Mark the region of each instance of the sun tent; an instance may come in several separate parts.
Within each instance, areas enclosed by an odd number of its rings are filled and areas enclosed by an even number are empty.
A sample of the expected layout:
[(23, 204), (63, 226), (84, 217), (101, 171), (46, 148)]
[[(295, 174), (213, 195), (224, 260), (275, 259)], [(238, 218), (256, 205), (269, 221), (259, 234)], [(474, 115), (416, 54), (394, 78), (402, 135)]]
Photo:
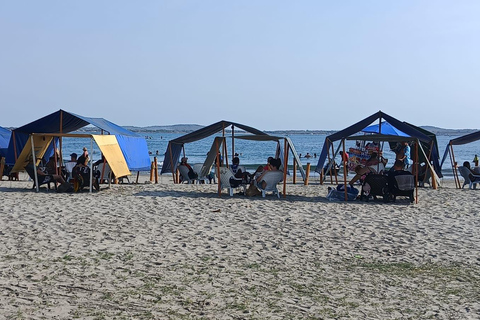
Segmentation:
[[(29, 137), (29, 143), (26, 144), (22, 150), (11, 172), (18, 172), (24, 170), (25, 166), (35, 158), (34, 166), (36, 175), (36, 167), (45, 154), (49, 146), (52, 142), (54, 138), (62, 138), (66, 137), (71, 138), (90, 138), (92, 147), (94, 141), (104, 156), (115, 176), (120, 177), (126, 176), (131, 174), (115, 135), (103, 135), (81, 134), (31, 134)], [(90, 164), (91, 174), (93, 174), (93, 170), (92, 166), (94, 161), (91, 159)], [(35, 175), (37, 190), (38, 193), (39, 187), (37, 177)], [(92, 191), (92, 184), (93, 180), (91, 176), (90, 183), (90, 191)]]
[[(130, 171), (145, 171), (150, 170), (150, 159), (145, 138), (139, 135), (102, 118), (94, 118), (82, 116), (62, 110), (60, 110), (51, 114), (16, 129), (12, 131), (6, 159), (8, 164), (14, 164), (20, 152), (28, 142), (29, 135), (33, 133), (57, 133), (62, 134), (74, 132), (88, 125), (92, 125), (98, 128), (104, 134), (115, 135), (123, 155)], [(53, 154), (53, 151), (47, 151), (47, 155)]]
[(0, 156), (4, 157), (6, 156), (11, 135), (11, 131), (8, 129), (1, 127), (0, 128)]
[[(381, 111), (379, 111), (353, 125), (326, 137), (315, 171), (321, 174), (322, 183), (323, 181), (323, 168), (331, 149), (333, 150), (333, 143), (336, 141), (344, 141), (349, 137), (357, 135), (363, 131), (366, 128), (370, 126), (373, 122), (378, 120), (379, 129), (379, 133), (383, 135), (382, 122), (387, 121), (390, 126), (412, 138), (416, 138), (420, 142), (432, 145), (432, 138), (408, 124), (398, 120), (395, 118)], [(440, 177), (442, 177), (441, 170), (438, 159), (438, 152), (434, 147), (429, 152), (430, 156), (429, 158), (432, 163), (436, 173)], [(339, 145), (335, 154), (337, 153), (341, 146)]]
[(232, 150), (234, 150), (234, 129), (238, 128), (246, 132), (261, 136), (263, 135), (267, 136), (269, 135), (257, 129), (241, 124), (223, 120), (169, 141), (164, 157), (161, 174), (169, 172), (175, 173), (183, 149), (185, 144), (200, 140), (210, 136), (219, 132), (222, 132), (224, 136), (227, 129), (231, 126), (232, 132)]
[(449, 141), (448, 145), (446, 146), (444, 154), (441, 163), (442, 166), (446, 159), (450, 154), (450, 158), (454, 176), (455, 183), (457, 188), (461, 188), (461, 186), (458, 175), (457, 168), (455, 165), (456, 162), (453, 147), (455, 145), (461, 145), (466, 144), (480, 140), (480, 130), (472, 133), (462, 136), (456, 138)]
[[(379, 133), (381, 129), (381, 134), (396, 136), (405, 137), (409, 137), (409, 135), (396, 128), (386, 121), (384, 121), (379, 124), (374, 124), (363, 129), (362, 132), (367, 133)], [(420, 142), (428, 155), (431, 149), (433, 144), (434, 151), (433, 151), (437, 159), (439, 158), (438, 144), (437, 143), (436, 135), (433, 133), (420, 127), (414, 125), (407, 122), (402, 122), (405, 124), (424, 134), (432, 139), (432, 142), (428, 144), (425, 142)], [(419, 163), (426, 162), (427, 158), (421, 153), (419, 156)], [(433, 164), (436, 172), (441, 172), (440, 167), (435, 167), (435, 165), (438, 165), (438, 160)], [(396, 141), (391, 140), (389, 143), (391, 149), (394, 149)]]

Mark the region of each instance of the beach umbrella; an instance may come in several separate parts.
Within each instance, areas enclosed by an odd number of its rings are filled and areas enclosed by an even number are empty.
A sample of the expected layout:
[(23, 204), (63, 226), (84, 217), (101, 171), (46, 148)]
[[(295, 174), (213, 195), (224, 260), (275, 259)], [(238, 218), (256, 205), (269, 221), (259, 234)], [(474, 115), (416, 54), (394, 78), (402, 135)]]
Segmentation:
[(371, 125), (363, 129), (362, 132), (367, 133), (374, 133), (386, 135), (390, 135), (408, 137), (410, 136), (399, 130), (386, 121), (385, 121), (381, 123), (381, 126), (378, 124)]

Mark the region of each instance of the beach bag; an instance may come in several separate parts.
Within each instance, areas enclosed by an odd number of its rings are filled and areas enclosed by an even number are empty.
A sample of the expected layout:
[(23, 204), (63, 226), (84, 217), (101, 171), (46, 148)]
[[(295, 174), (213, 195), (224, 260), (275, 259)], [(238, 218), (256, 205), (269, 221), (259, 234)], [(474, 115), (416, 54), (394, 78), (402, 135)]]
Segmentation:
[[(330, 188), (329, 186), (329, 191), (327, 195), (327, 199), (331, 201), (345, 201), (345, 186), (344, 184), (340, 184), (335, 188)], [(349, 185), (348, 187), (347, 185), (347, 201), (352, 201), (356, 199), (359, 192), (356, 188)]]
[(255, 186), (253, 184), (249, 186), (246, 191), (246, 196), (252, 197), (255, 196), (260, 195), (262, 194), (260, 190)]

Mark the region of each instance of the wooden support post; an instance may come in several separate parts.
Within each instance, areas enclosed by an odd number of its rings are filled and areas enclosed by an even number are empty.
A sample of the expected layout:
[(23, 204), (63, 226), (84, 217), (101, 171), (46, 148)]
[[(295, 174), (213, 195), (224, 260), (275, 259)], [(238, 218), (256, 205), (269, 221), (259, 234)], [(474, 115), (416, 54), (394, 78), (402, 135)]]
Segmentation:
[(415, 185), (416, 194), (415, 197), (415, 203), (418, 203), (418, 167), (419, 163), (418, 148), (419, 140), (417, 140), (415, 146), (415, 154), (414, 165), (413, 169), (415, 177), (415, 181), (417, 182)]
[(343, 139), (342, 142), (343, 150), (342, 159), (344, 171), (344, 181), (345, 197), (345, 201), (349, 200), (348, 199), (347, 180), (346, 161), (345, 163), (343, 154), (344, 155), (346, 151), (345, 150), (345, 139)]
[(454, 145), (450, 144), (450, 156), (452, 164), (452, 168), (454, 179), (456, 184), (456, 188), (460, 189), (461, 188), (461, 184), (459, 179), (457, 169), (457, 165), (453, 151), (453, 146)]
[(157, 157), (154, 157), (154, 172), (155, 184), (158, 184), (158, 166)]
[[(306, 170), (305, 176), (306, 175), (304, 182), (304, 185), (308, 185), (309, 183), (310, 168), (310, 164), (308, 161), (307, 165)], [(323, 182), (322, 179), (321, 182)]]
[(150, 182), (153, 182), (154, 179), (153, 178), (154, 162), (152, 160), (151, 165), (150, 178)]
[(140, 171), (137, 171), (136, 184), (138, 184), (139, 180)]
[(287, 143), (287, 141), (285, 138), (284, 143), (284, 163), (283, 182), (283, 198), (286, 198), (286, 185), (288, 166), (288, 159), (289, 151)]
[(295, 159), (293, 161), (293, 176), (292, 183), (295, 184), (296, 184), (296, 177), (297, 163)]

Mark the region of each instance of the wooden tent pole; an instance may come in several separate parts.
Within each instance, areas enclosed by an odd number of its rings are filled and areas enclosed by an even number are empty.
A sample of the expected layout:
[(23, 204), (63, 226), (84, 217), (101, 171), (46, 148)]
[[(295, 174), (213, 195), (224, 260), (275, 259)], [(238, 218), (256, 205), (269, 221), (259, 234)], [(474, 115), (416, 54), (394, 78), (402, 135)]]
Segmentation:
[(34, 171), (35, 184), (37, 194), (39, 191), (38, 176), (37, 169), (37, 164), (36, 166), (37, 159), (35, 151), (33, 135), (30, 135), (31, 143), (32, 155)]
[(415, 199), (415, 203), (418, 203), (418, 164), (419, 166), (418, 147), (419, 141), (417, 138), (415, 146), (415, 160), (413, 171), (414, 169), (415, 177), (415, 181), (417, 182), (415, 185), (416, 192)]
[[(342, 159), (344, 171), (344, 181), (345, 197), (345, 201), (349, 200), (348, 199), (347, 184), (347, 179), (346, 162), (345, 163), (344, 158), (342, 154)], [(343, 149), (343, 153), (344, 155), (346, 151), (345, 148), (345, 139), (342, 140)]]
[[(63, 131), (63, 110), (61, 110), (60, 117), (60, 129), (59, 131), (62, 135)], [(63, 150), (63, 139), (61, 135), (59, 138), (59, 146), (61, 151)], [(60, 163), (63, 164), (63, 158), (62, 151), (60, 154)], [(55, 138), (53, 138), (54, 147), (56, 145), (55, 142)], [(54, 161), (57, 162), (57, 160)], [(57, 173), (58, 175), (58, 172)]]
[(297, 163), (295, 159), (293, 159), (293, 170), (292, 183), (295, 184), (296, 184), (296, 177)]
[(215, 138), (216, 150), (216, 167), (218, 182), (218, 194), (220, 198), (221, 196), (221, 188), (220, 163), (220, 151), (219, 153), (220, 145), (219, 147), (218, 142)]
[[(323, 167), (322, 167), (320, 171), (320, 184), (323, 185), (324, 179), (324, 172)], [(327, 153), (328, 155), (329, 146), (329, 144), (328, 146), (330, 140), (328, 139), (326, 139), (327, 147)], [(323, 164), (321, 165), (323, 166)]]
[[(335, 184), (339, 185), (338, 184), (338, 173), (335, 167), (334, 168), (335, 162), (335, 153), (333, 144), (331, 145), (332, 149), (332, 166), (330, 168), (330, 174), (332, 178), (332, 172), (334, 172), (335, 180)], [(333, 166), (333, 170), (332, 168)]]
[[(13, 130), (12, 133), (13, 141), (14, 153), (15, 163), (18, 159), (16, 144), (15, 134), (15, 130)], [(3, 175), (3, 172), (2, 173)]]
[(233, 123), (231, 127), (232, 129), (232, 160), (235, 155), (235, 149), (234, 134), (234, 126)]
[(454, 177), (455, 183), (456, 181), (456, 186), (459, 190), (461, 187), (457, 170), (457, 165), (454, 154), (453, 150), (453, 146), (450, 142), (450, 156), (452, 164), (452, 169)]
[(332, 154), (332, 159), (330, 159), (330, 149), (329, 152), (329, 162), (331, 161), (330, 169), (329, 169), (331, 184), (333, 184), (332, 165), (333, 167), (334, 163), (333, 165), (334, 157), (333, 159), (334, 155), (334, 149), (333, 144), (329, 145), (331, 146)]
[(170, 154), (171, 167), (173, 182), (176, 183), (178, 182), (175, 170), (175, 166), (174, 166), (172, 153), (171, 142), (169, 142), (168, 146)]
[(286, 198), (286, 183), (288, 164), (288, 156), (289, 152), (286, 139), (284, 139), (284, 163), (283, 182), (283, 198)]

